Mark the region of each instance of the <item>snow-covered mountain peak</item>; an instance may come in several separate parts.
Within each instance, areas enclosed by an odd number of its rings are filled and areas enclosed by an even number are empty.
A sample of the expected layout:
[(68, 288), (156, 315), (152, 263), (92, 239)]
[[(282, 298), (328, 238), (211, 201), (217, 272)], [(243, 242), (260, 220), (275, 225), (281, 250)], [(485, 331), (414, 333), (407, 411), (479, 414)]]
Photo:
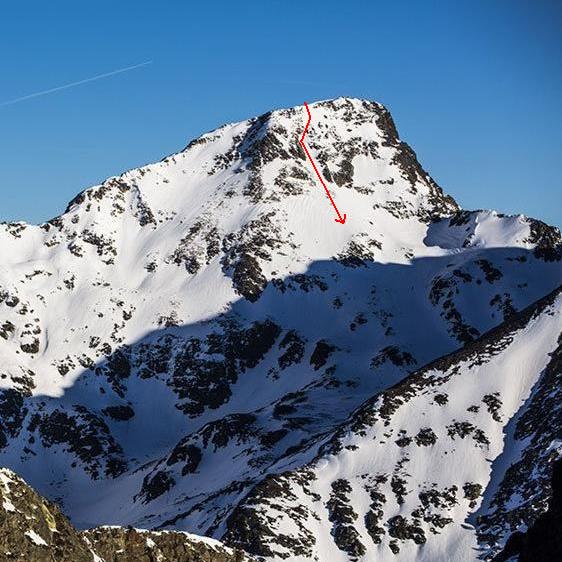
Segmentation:
[[(157, 294), (155, 305), (160, 314), (137, 312), (126, 328), (129, 340), (139, 337), (163, 315), (171, 315), (184, 322), (212, 317), (240, 296), (255, 302), (269, 282), (303, 272), (314, 262), (339, 258), (403, 262), (427, 250), (422, 240), (430, 218), (452, 214), (458, 207), (424, 172), (410, 148), (399, 140), (391, 116), (382, 105), (364, 100), (341, 98), (311, 104), (312, 120), (306, 141), (339, 207), (350, 217), (345, 225), (334, 224), (334, 212), (298, 141), (308, 120), (305, 107), (277, 110), (239, 123), (223, 126), (189, 143), (186, 149), (151, 165), (127, 172), (80, 193), (68, 206), (65, 214), (37, 227), (18, 223), (0, 225), (6, 290), (35, 310), (53, 308), (52, 301), (62, 297), (61, 314), (73, 299), (65, 296), (66, 287), (91, 307), (105, 287), (115, 301), (136, 300), (138, 294)], [(214, 287), (210, 294), (187, 306), (174, 295), (189, 292), (191, 287)], [(33, 359), (48, 350), (47, 341), (27, 328)], [(47, 361), (53, 369), (60, 359), (51, 358)], [(108, 318), (98, 315), (101, 330)], [(90, 319), (87, 332), (99, 321)], [(76, 331), (62, 339), (70, 343)], [(40, 294), (41, 303), (32, 306)], [(43, 322), (39, 316), (32, 325)], [(17, 342), (14, 352), (21, 353)]]
[(257, 483), (280, 471), (306, 465), (311, 445), (337, 430), (362, 403), (433, 360), (471, 342), (561, 284), (560, 231), (536, 220), (489, 211), (464, 211), (425, 173), (411, 149), (398, 138), (391, 116), (380, 104), (364, 100), (342, 98), (310, 104), (312, 119), (305, 142), (347, 222), (336, 224), (334, 211), (298, 141), (308, 120), (305, 106), (279, 110), (207, 133), (164, 160), (114, 177), (77, 195), (63, 215), (36, 227), (16, 222), (0, 226), (0, 464), (13, 468), (48, 497), (58, 498), (77, 525), (130, 524), (142, 527), (173, 527), (221, 538), (226, 518)]
[[(310, 230), (331, 221), (333, 212), (298, 141), (308, 120), (304, 105), (294, 108), (274, 111), (243, 122), (224, 126), (189, 143), (186, 149), (159, 162), (109, 179), (101, 185), (85, 191), (71, 202), (64, 217), (75, 225), (102, 228), (118, 226), (110, 217), (118, 218), (122, 213), (135, 216), (139, 227), (156, 228), (181, 224), (185, 230), (199, 221), (220, 221), (218, 227), (227, 233), (267, 213), (281, 223), (288, 221), (303, 238), (308, 238)], [(349, 215), (350, 223), (340, 238), (350, 237), (350, 232), (362, 232), (386, 218), (421, 218), (449, 214), (458, 208), (453, 200), (444, 195), (419, 164), (410, 148), (399, 140), (390, 114), (379, 104), (363, 100), (340, 98), (311, 104), (312, 120), (307, 137), (307, 143), (337, 202)]]

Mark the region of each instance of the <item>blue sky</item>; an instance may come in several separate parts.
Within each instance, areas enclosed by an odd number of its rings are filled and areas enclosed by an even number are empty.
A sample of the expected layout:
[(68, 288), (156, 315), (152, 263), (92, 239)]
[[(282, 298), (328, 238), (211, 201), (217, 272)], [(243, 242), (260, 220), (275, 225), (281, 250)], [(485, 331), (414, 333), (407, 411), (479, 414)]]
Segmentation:
[[(185, 146), (189, 139), (226, 122), (241, 120), (273, 108), (344, 95), (370, 98), (384, 103), (392, 112), (402, 137), (413, 146), (426, 170), (466, 208), (494, 208), (506, 212), (521, 212), (560, 226), (562, 222), (562, 4), (556, 0), (364, 1), (178, 2), (111, 2), (23, 1), (2, 3), (0, 10), (0, 220), (42, 221), (59, 214), (78, 191), (109, 176), (158, 159)], [(5, 106), (2, 102), (152, 60), (152, 64), (64, 90)]]

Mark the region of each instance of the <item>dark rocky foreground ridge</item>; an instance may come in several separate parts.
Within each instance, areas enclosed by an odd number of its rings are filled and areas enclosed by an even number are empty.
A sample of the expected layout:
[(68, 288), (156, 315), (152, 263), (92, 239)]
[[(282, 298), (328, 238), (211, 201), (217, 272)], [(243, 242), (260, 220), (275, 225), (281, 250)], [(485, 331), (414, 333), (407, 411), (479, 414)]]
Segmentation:
[[(560, 231), (537, 220), (489, 211), (464, 211), (423, 169), (411, 148), (399, 137), (388, 110), (369, 100), (340, 98), (310, 105), (313, 118), (307, 141), (338, 205), (349, 216), (344, 226), (334, 223), (329, 205), (297, 141), (307, 120), (304, 107), (280, 110), (212, 131), (160, 162), (112, 178), (79, 194), (62, 215), (40, 226), (12, 223), (0, 226), (0, 461), (61, 507), (77, 529), (120, 526), (95, 532), (142, 545), (141, 534), (125, 529), (182, 530), (223, 540), (274, 561), (462, 561), (493, 557), (513, 531), (526, 529), (547, 508), (549, 464), (559, 455), (559, 368), (549, 358), (557, 346), (558, 300), (516, 330), (522, 311), (560, 286), (562, 275)], [(353, 428), (357, 411), (376, 421), (363, 427), (368, 439)], [(441, 358), (446, 374), (430, 373), (421, 367)], [(445, 359), (462, 345), (466, 354), (451, 364)], [(488, 345), (493, 328), (504, 330), (506, 336)]]
[(58, 506), (42, 497), (13, 472), (6, 469), (0, 469), (0, 561), (5, 562), (250, 562), (250, 558), (241, 551), (224, 547), (218, 542), (178, 532), (154, 532), (132, 528), (100, 527), (81, 532), (76, 530), (63, 514)]

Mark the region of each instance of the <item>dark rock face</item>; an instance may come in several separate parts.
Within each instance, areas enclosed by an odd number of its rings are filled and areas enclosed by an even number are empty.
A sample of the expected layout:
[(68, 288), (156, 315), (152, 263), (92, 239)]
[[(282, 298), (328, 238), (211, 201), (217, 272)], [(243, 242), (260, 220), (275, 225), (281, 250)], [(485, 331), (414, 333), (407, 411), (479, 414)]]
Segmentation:
[(8, 436), (12, 437), (16, 437), (19, 433), (22, 423), (27, 413), (27, 408), (24, 407), (24, 397), (22, 393), (12, 389), (0, 390), (0, 449), (6, 444)]
[(77, 405), (69, 412), (57, 409), (47, 414), (42, 415), (36, 414), (37, 418), (35, 419), (43, 445), (49, 447), (62, 444), (68, 446), (70, 452), (78, 458), (84, 465), (85, 470), (91, 474), (92, 478), (97, 479), (103, 474), (110, 477), (114, 477), (122, 473), (126, 468), (126, 462), (123, 457), (123, 452), (120, 446), (113, 437), (106, 423), (98, 416), (94, 414), (84, 407)]
[(120, 421), (127, 421), (134, 417), (135, 413), (131, 407), (126, 405), (120, 406), (112, 406), (106, 407), (102, 412), (115, 420)]
[(139, 496), (144, 503), (147, 503), (157, 498), (169, 490), (174, 486), (175, 482), (173, 478), (168, 472), (160, 470), (151, 476), (146, 476), (143, 481), (142, 487)]
[(518, 562), (532, 562), (562, 560), (562, 458), (552, 464), (552, 477), (551, 484), (552, 494), (548, 506), (548, 510), (538, 518), (525, 533), (519, 532), (513, 533), (509, 538), (502, 552), (495, 557), (493, 562), (504, 562), (516, 555)]
[(323, 340), (318, 341), (311, 356), (310, 362), (313, 366), (316, 371), (326, 364), (331, 354), (336, 350), (335, 346)]
[(279, 345), (280, 349), (284, 350), (283, 354), (279, 357), (278, 362), (280, 368), (284, 369), (293, 364), (297, 364), (301, 362), (304, 355), (305, 347), (305, 342), (302, 337), (297, 334), (294, 330), (290, 330), (285, 335)]
[(535, 256), (546, 261), (560, 261), (562, 258), (562, 237), (559, 229), (548, 225), (541, 221), (534, 219), (528, 219), (531, 232), (528, 241), (529, 242), (536, 245), (534, 252)]
[(415, 365), (416, 361), (412, 355), (406, 351), (402, 351), (396, 346), (388, 346), (380, 351), (371, 363), (371, 367), (379, 367), (388, 361), (397, 366), (410, 366)]
[(6, 341), (15, 331), (15, 326), (12, 322), (8, 321), (6, 321), (1, 325), (0, 326), (0, 337), (4, 338)]
[(415, 437), (415, 441), (418, 446), (431, 446), (437, 442), (437, 437), (431, 428), (422, 428)]
[(474, 341), (480, 334), (479, 330), (467, 323), (455, 304), (454, 296), (459, 290), (459, 285), (464, 284), (469, 284), (473, 282), (473, 278), (471, 274), (460, 269), (455, 269), (444, 275), (438, 275), (432, 282), (429, 298), (433, 305), (441, 307), (441, 316), (446, 320), (450, 327), (450, 332), (457, 339), (464, 344)]
[(389, 519), (388, 524), (389, 529), (388, 532), (391, 537), (402, 540), (412, 540), (417, 544), (424, 544), (426, 540), (425, 534), (422, 528), (410, 523), (402, 516), (399, 515)]
[[(256, 485), (251, 491), (245, 502), (236, 507), (227, 519), (227, 531), (223, 539), (227, 544), (238, 546), (256, 556), (276, 556), (282, 559), (290, 560), (292, 556), (311, 557), (316, 540), (313, 534), (306, 525), (307, 519), (310, 514), (307, 509), (293, 503), (296, 498), (291, 486), (295, 484), (303, 489), (304, 494), (312, 494), (308, 487), (309, 482), (314, 479), (314, 475), (308, 471), (299, 471), (288, 476), (284, 474), (270, 475)], [(260, 504), (267, 506), (279, 513), (288, 512), (298, 529), (298, 533), (287, 534), (274, 532), (271, 528), (272, 517), (262, 511)]]
[(329, 519), (333, 524), (334, 541), (339, 549), (347, 553), (351, 559), (355, 559), (360, 556), (366, 553), (366, 549), (359, 539), (359, 535), (354, 526), (354, 524), (358, 516), (351, 505), (348, 496), (351, 491), (351, 487), (348, 481), (343, 479), (338, 479), (331, 484), (332, 492), (326, 506), (329, 513)]
[(182, 476), (192, 473), (196, 471), (202, 458), (202, 453), (200, 448), (183, 440), (173, 449), (167, 461), (168, 466), (181, 462), (185, 463), (182, 469)]
[(237, 375), (231, 360), (220, 361), (207, 358), (202, 341), (192, 337), (183, 346), (181, 350), (174, 358), (172, 376), (168, 384), (181, 400), (187, 400), (176, 406), (190, 416), (200, 415), (206, 408), (216, 409), (231, 397), (230, 385), (236, 381)]
[(240, 294), (251, 302), (257, 301), (261, 295), (267, 283), (266, 279), (262, 273), (258, 260), (249, 254), (243, 254), (235, 266), (232, 279), (234, 287)]
[(233, 414), (219, 420), (208, 424), (200, 431), (205, 448), (211, 442), (216, 449), (226, 447), (231, 440), (236, 437), (243, 440), (252, 433), (252, 425), (257, 418), (251, 414)]
[(124, 396), (124, 385), (131, 373), (131, 367), (129, 357), (130, 349), (125, 346), (114, 351), (109, 357), (106, 363), (106, 365), (98, 369), (98, 374), (102, 373), (105, 375), (115, 391), (120, 396)]
[(184, 342), (174, 359), (162, 365), (162, 369), (170, 369), (173, 375), (166, 382), (182, 401), (176, 407), (190, 416), (196, 416), (204, 412), (206, 408), (216, 409), (228, 401), (232, 394), (231, 387), (242, 373), (256, 366), (274, 345), (277, 338), (281, 332), (280, 326), (267, 319), (262, 322), (255, 322), (244, 328), (240, 326), (235, 319), (227, 317), (222, 319), (222, 325), (203, 339), (193, 337)]

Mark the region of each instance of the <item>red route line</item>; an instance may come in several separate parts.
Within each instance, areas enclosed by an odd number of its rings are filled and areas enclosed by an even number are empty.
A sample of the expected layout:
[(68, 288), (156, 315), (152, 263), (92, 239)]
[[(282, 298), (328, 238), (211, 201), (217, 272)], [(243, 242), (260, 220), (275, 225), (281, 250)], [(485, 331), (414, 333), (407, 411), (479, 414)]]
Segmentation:
[(304, 142), (305, 137), (309, 127), (311, 120), (311, 114), (307, 102), (303, 102), (308, 114), (308, 120), (305, 127), (304, 131), (299, 141), (300, 144), (304, 150), (313, 167), (314, 170), (326, 193), (339, 218), (333, 220), (339, 223), (344, 224), (346, 221), (346, 214), (341, 215), (326, 185), (322, 177), (317, 168), (315, 163), (306, 146)]

